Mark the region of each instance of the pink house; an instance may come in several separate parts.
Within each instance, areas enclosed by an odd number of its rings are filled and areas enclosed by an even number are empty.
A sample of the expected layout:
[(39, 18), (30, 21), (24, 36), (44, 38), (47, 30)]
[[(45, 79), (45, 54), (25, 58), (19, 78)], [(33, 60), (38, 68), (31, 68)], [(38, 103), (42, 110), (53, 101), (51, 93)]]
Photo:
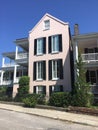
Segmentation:
[(29, 36), (29, 65), (28, 69), (30, 80), (30, 92), (41, 93), (45, 93), (47, 98), (48, 97), (49, 97), (53, 91), (71, 91), (71, 80), (70, 61), (70, 41), (69, 28), (69, 24), (62, 21), (48, 14), (45, 14), (42, 18), (32, 30), (30, 31)]

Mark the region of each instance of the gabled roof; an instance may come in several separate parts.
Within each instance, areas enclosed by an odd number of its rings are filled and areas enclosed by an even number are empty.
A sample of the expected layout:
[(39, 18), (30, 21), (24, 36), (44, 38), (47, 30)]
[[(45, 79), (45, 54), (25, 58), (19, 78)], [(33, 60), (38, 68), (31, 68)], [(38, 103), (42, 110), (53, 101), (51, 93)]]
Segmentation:
[(37, 26), (42, 22), (40, 21), (44, 21), (42, 20), (47, 16), (52, 19), (64, 25), (69, 25), (69, 23), (68, 22), (64, 22), (57, 18), (47, 13), (41, 18), (41, 19), (34, 27), (31, 31), (28, 32), (31, 33), (36, 27)]

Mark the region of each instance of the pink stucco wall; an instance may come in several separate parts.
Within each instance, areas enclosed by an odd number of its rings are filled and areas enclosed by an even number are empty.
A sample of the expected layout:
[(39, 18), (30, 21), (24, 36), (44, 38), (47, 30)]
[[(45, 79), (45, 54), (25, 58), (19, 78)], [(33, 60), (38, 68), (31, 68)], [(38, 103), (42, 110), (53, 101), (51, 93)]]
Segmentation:
[[(49, 96), (49, 86), (52, 85), (59, 84), (57, 85), (62, 84), (64, 86), (64, 90), (66, 91), (70, 91), (71, 89), (71, 83), (70, 66), (69, 49), (69, 27), (68, 23), (64, 24), (59, 21), (56, 20), (51, 17), (50, 18), (47, 14), (46, 16), (42, 18), (40, 22), (32, 29), (29, 35), (29, 69), (28, 73), (29, 71), (30, 83), (30, 92), (33, 92), (33, 86), (41, 85), (45, 85), (46, 87), (46, 96)], [(48, 78), (48, 61), (52, 59), (63, 59), (63, 66), (64, 74), (64, 78), (63, 80), (51, 81), (53, 80), (49, 81)], [(56, 35), (54, 34), (62, 34), (62, 49), (63, 51), (56, 54), (48, 54), (48, 37), (52, 35)], [(46, 80), (40, 81), (33, 81), (33, 62), (35, 61), (39, 61), (41, 60), (46, 60)], [(34, 53), (34, 39), (39, 38), (41, 37), (46, 37), (46, 54), (45, 54), (41, 56), (35, 56)], [(50, 29), (45, 31), (44, 29), (43, 31), (43, 24), (44, 20), (50, 20)]]

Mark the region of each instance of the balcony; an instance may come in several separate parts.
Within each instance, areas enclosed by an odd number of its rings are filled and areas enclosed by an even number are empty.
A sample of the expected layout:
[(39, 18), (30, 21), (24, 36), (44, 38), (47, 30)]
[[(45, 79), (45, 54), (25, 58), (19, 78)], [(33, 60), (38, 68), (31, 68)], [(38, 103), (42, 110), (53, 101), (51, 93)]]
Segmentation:
[(17, 60), (20, 59), (24, 59), (28, 58), (28, 53), (21, 53), (17, 54), (16, 60), (17, 58)]
[(88, 62), (86, 63), (93, 62), (98, 62), (98, 53), (89, 53), (85, 54), (81, 54), (83, 62)]
[(17, 64), (23, 65), (24, 66), (28, 66), (28, 53), (18, 53), (16, 57), (16, 60)]
[(5, 63), (5, 65), (4, 63), (2, 67), (14, 67), (15, 65), (15, 63)]
[(9, 85), (13, 83), (13, 80), (6, 80), (2, 82), (2, 85)]

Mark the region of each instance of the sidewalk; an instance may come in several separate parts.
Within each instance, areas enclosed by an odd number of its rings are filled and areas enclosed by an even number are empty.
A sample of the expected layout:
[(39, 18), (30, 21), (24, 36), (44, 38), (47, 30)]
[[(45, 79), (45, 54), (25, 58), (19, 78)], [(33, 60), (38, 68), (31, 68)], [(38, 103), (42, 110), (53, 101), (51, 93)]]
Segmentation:
[(18, 112), (25, 113), (29, 114), (34, 115), (45, 117), (52, 118), (52, 119), (56, 119), (60, 120), (65, 121), (76, 123), (88, 125), (96, 127), (98, 127), (98, 118), (97, 116), (93, 116), (87, 115), (77, 114), (66, 112), (54, 110), (43, 109), (33, 108), (25, 108), (21, 106), (18, 106), (6, 104), (1, 104), (0, 102), (0, 109), (10, 110)]

